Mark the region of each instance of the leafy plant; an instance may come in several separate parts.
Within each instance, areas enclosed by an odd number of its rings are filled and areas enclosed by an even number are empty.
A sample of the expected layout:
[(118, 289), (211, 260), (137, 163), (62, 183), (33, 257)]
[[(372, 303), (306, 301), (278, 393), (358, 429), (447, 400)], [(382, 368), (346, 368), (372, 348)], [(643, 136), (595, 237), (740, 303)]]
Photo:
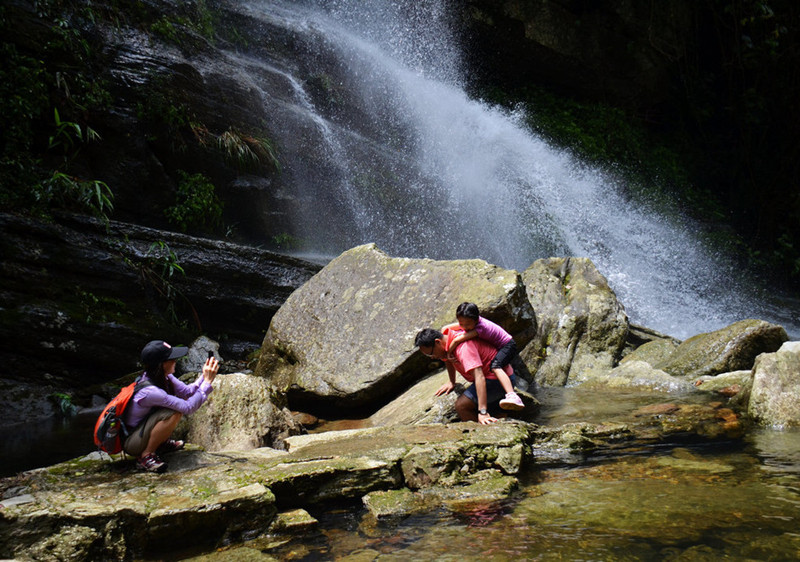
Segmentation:
[(176, 23), (164, 16), (151, 25), (150, 29), (152, 33), (161, 37), (169, 42), (179, 45), (181, 44), (180, 38), (176, 27)]
[(222, 203), (216, 195), (213, 183), (202, 173), (191, 175), (179, 169), (180, 180), (177, 190), (177, 201), (175, 205), (167, 208), (164, 212), (168, 221), (184, 232), (195, 229), (204, 230), (220, 227), (222, 220)]
[(272, 237), (272, 242), (278, 249), (285, 250), (297, 249), (301, 246), (302, 240), (298, 238), (287, 233), (281, 233)]
[(73, 417), (77, 412), (77, 407), (72, 402), (72, 395), (65, 393), (54, 393), (49, 395), (49, 399), (55, 404), (58, 409), (60, 414), (65, 417)]
[(280, 164), (277, 158), (276, 152), (271, 142), (263, 137), (253, 137), (230, 128), (217, 137), (217, 144), (228, 163), (239, 169), (250, 170), (257, 169), (261, 167), (272, 167), (280, 171)]
[(177, 301), (179, 297), (188, 305), (199, 329), (200, 325), (199, 318), (195, 309), (184, 295), (174, 286), (174, 278), (178, 275), (185, 275), (185, 271), (180, 264), (177, 254), (163, 241), (157, 241), (150, 246), (139, 268), (141, 278), (144, 285), (152, 287), (166, 302), (166, 313), (171, 322), (175, 325), (180, 325), (177, 307)]
[(108, 222), (110, 213), (113, 209), (113, 203), (114, 195), (110, 188), (105, 182), (98, 180), (84, 180), (56, 170), (52, 176), (34, 188), (35, 199), (48, 207), (54, 205), (67, 208), (76, 203), (80, 210), (88, 211), (105, 222)]
[(60, 147), (66, 152), (72, 151), (78, 144), (98, 140), (102, 137), (91, 127), (86, 126), (85, 136), (82, 128), (78, 123), (69, 121), (63, 121), (60, 117), (58, 109), (54, 108), (55, 131), (49, 138), (48, 148), (52, 149)]

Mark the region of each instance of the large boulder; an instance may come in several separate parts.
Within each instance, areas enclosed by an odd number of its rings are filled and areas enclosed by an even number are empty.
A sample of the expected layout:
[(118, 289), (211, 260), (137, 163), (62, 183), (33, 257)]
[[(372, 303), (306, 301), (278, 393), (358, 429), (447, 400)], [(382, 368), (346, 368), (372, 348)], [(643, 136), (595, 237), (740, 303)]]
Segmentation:
[(305, 433), (303, 427), (295, 421), (288, 410), (276, 406), (272, 403), (269, 383), (263, 378), (241, 373), (217, 376), (214, 383), (215, 390), (210, 396), (208, 401), (197, 411), (183, 420), (180, 429), (184, 431), (188, 441), (201, 446), (210, 451), (233, 450), (247, 450), (266, 446), (278, 449), (284, 448), (284, 438)]
[(598, 374), (604, 374), (614, 367), (625, 344), (628, 328), (628, 320), (623, 307), (605, 278), (588, 258), (549, 258), (536, 261), (522, 274), (529, 299), (537, 315), (538, 327), (534, 340), (520, 353), (539, 384), (557, 386), (585, 381)]
[(756, 359), (753, 371), (753, 380), (748, 409), (748, 414), (762, 425), (778, 427), (800, 427), (800, 342), (786, 342), (777, 352), (762, 354)]
[(279, 393), (285, 393), (291, 406), (302, 405), (302, 409), (361, 408), (385, 403), (429, 371), (430, 362), (415, 349), (415, 334), (424, 327), (438, 327), (455, 321), (455, 308), (463, 301), (475, 302), (485, 316), (500, 324), (514, 336), (519, 347), (523, 347), (535, 332), (536, 320), (519, 274), (478, 260), (435, 261), (428, 259), (391, 258), (372, 244), (355, 247), (340, 255), (289, 297), (273, 318), (264, 340), (256, 374), (270, 379)]
[(599, 374), (584, 384), (591, 387), (616, 388), (630, 390), (642, 390), (669, 393), (684, 393), (692, 391), (694, 387), (691, 383), (681, 378), (672, 376), (661, 370), (655, 369), (645, 361), (628, 361), (612, 369), (605, 375)]
[(717, 331), (697, 335), (684, 341), (664, 359), (655, 361), (652, 366), (673, 375), (695, 379), (699, 377), (741, 370), (751, 369), (757, 356), (762, 353), (770, 353), (778, 350), (783, 342), (789, 339), (783, 327), (760, 320), (750, 319), (737, 322)]

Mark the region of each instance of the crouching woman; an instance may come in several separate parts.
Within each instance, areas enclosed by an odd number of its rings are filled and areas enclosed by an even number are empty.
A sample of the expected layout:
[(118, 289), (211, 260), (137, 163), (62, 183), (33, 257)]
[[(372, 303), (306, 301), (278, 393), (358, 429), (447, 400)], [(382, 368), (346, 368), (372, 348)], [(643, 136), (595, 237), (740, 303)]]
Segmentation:
[(187, 354), (188, 347), (173, 347), (160, 339), (148, 343), (142, 350), (141, 359), (146, 370), (140, 380), (141, 387), (132, 398), (123, 416), (123, 421), (128, 429), (128, 435), (123, 446), (125, 452), (137, 458), (137, 468), (152, 472), (164, 472), (168, 466), (159, 456), (183, 448), (185, 442), (171, 439), (171, 435), (181, 418), (197, 410), (206, 400), (213, 389), (212, 384), (220, 365), (215, 357), (208, 358), (199, 377), (194, 383), (187, 385), (174, 376), (177, 359)]

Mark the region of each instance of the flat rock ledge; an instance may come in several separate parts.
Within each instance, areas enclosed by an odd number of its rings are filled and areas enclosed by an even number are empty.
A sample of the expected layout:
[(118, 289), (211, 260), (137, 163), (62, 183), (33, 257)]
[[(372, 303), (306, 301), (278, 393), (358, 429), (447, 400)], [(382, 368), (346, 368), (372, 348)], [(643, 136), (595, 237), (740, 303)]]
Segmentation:
[[(518, 476), (525, 470), (582, 453), (633, 442), (642, 435), (645, 441), (672, 432), (663, 425), (664, 410), (642, 414), (641, 425), (588, 426), (547, 429), (528, 422), (506, 420), (486, 427), (472, 422), (368, 428), (288, 437), (286, 452), (264, 447), (247, 451), (208, 452), (190, 444), (186, 449), (167, 456), (169, 471), (160, 475), (137, 472), (132, 459), (111, 460), (96, 454), (0, 480), (0, 558), (51, 560), (78, 559), (129, 559), (185, 549), (216, 548), (286, 530), (285, 515), (315, 504), (332, 501), (361, 501), (376, 522), (444, 504), (454, 510), (473, 501), (504, 501), (518, 488)], [(683, 424), (676, 430), (702, 437), (727, 437), (724, 431), (707, 432), (707, 423), (720, 418), (718, 409), (711, 405), (700, 415), (692, 414), (693, 422)]]

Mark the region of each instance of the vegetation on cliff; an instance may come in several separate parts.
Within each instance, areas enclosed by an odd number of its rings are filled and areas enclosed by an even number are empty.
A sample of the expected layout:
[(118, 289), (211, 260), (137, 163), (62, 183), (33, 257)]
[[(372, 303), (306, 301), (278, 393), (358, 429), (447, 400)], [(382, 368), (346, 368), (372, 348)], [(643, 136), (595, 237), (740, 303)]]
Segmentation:
[[(112, 0), (90, 4), (65, 0), (11, 2), (0, 9), (4, 66), (0, 73), (0, 201), (6, 209), (41, 214), (56, 206), (107, 217), (113, 208), (117, 218), (167, 224), (177, 231), (223, 237), (242, 227), (246, 214), (220, 190), (245, 171), (274, 178), (280, 171), (279, 155), (265, 128), (223, 93), (217, 100), (202, 101), (209, 93), (197, 87), (197, 76), (177, 63), (147, 70), (142, 84), (132, 72), (125, 91), (109, 77), (107, 64), (128, 37), (148, 44), (157, 52), (209, 53), (220, 44), (243, 48), (249, 45), (247, 31), (215, 1), (124, 3)], [(521, 103), (528, 111), (531, 126), (555, 143), (572, 149), (588, 160), (622, 171), (630, 181), (631, 195), (670, 199), (708, 225), (709, 234), (736, 246), (749, 263), (800, 284), (800, 166), (796, 151), (800, 117), (794, 101), (799, 87), (797, 34), (800, 9), (790, 0), (708, 0), (668, 13), (660, 6), (649, 6), (660, 17), (644, 22), (641, 14), (614, 2), (605, 7), (601, 17), (618, 16), (613, 33), (631, 32), (628, 53), (632, 59), (646, 57), (668, 81), (652, 79), (644, 95), (615, 97), (607, 88), (592, 93), (591, 79), (605, 68), (589, 68), (594, 74), (578, 77), (574, 67), (554, 65), (561, 76), (536, 71), (553, 54), (505, 39), (504, 65), (486, 59), (487, 48), (470, 57), (473, 94), (512, 107)], [(627, 56), (618, 44), (603, 54), (591, 54), (588, 42), (576, 56), (591, 66)], [(139, 160), (134, 174), (123, 168), (114, 176), (101, 161), (123, 156)], [(581, 37), (602, 37), (603, 30), (587, 30), (592, 12), (563, 31)], [(496, 18), (502, 7), (478, 0), (465, 3)], [(651, 79), (631, 75), (615, 84), (618, 92)], [(539, 14), (537, 1), (510, 2), (523, 13)], [(267, 236), (274, 241), (290, 237), (283, 223)], [(178, 212), (173, 205), (180, 200), (190, 200), (192, 209)], [(142, 192), (119, 185), (126, 173)], [(151, 154), (159, 169), (145, 169)], [(487, 33), (505, 32), (497, 25)]]
[[(530, 29), (542, 26), (543, 8), (536, 0), (507, 3), (500, 7), (478, 0), (467, 3), (482, 14), (478, 24), (473, 14), (467, 42), (479, 57), (492, 56), (481, 42), (488, 42), (501, 59), (534, 61), (527, 66), (485, 61), (472, 76), (475, 94), (511, 107), (521, 105), (528, 111), (530, 126), (558, 145), (570, 148), (591, 162), (612, 166), (653, 198), (653, 186), (703, 223), (719, 242), (735, 246), (745, 262), (797, 286), (800, 282), (800, 159), (798, 155), (800, 120), (796, 99), (800, 84), (800, 40), (800, 5), (790, 0), (708, 0), (678, 7), (668, 4), (633, 7), (612, 1), (604, 10), (572, 13), (558, 21), (566, 27), (551, 34), (574, 37), (584, 51), (572, 52), (553, 63), (554, 53), (542, 53), (542, 39), (531, 38)], [(591, 53), (591, 35), (606, 39), (609, 53), (599, 64)], [(653, 69), (652, 61), (665, 75), (655, 87), (641, 75)], [(565, 77), (566, 60), (584, 68)], [(629, 77), (615, 84), (604, 75), (627, 73)], [(590, 20), (597, 25), (606, 24), (609, 29), (599, 31), (586, 29)], [(491, 38), (489, 34), (504, 32), (509, 36), (502, 39)], [(643, 62), (635, 75), (628, 67)], [(615, 38), (626, 43), (617, 45), (610, 44)]]

